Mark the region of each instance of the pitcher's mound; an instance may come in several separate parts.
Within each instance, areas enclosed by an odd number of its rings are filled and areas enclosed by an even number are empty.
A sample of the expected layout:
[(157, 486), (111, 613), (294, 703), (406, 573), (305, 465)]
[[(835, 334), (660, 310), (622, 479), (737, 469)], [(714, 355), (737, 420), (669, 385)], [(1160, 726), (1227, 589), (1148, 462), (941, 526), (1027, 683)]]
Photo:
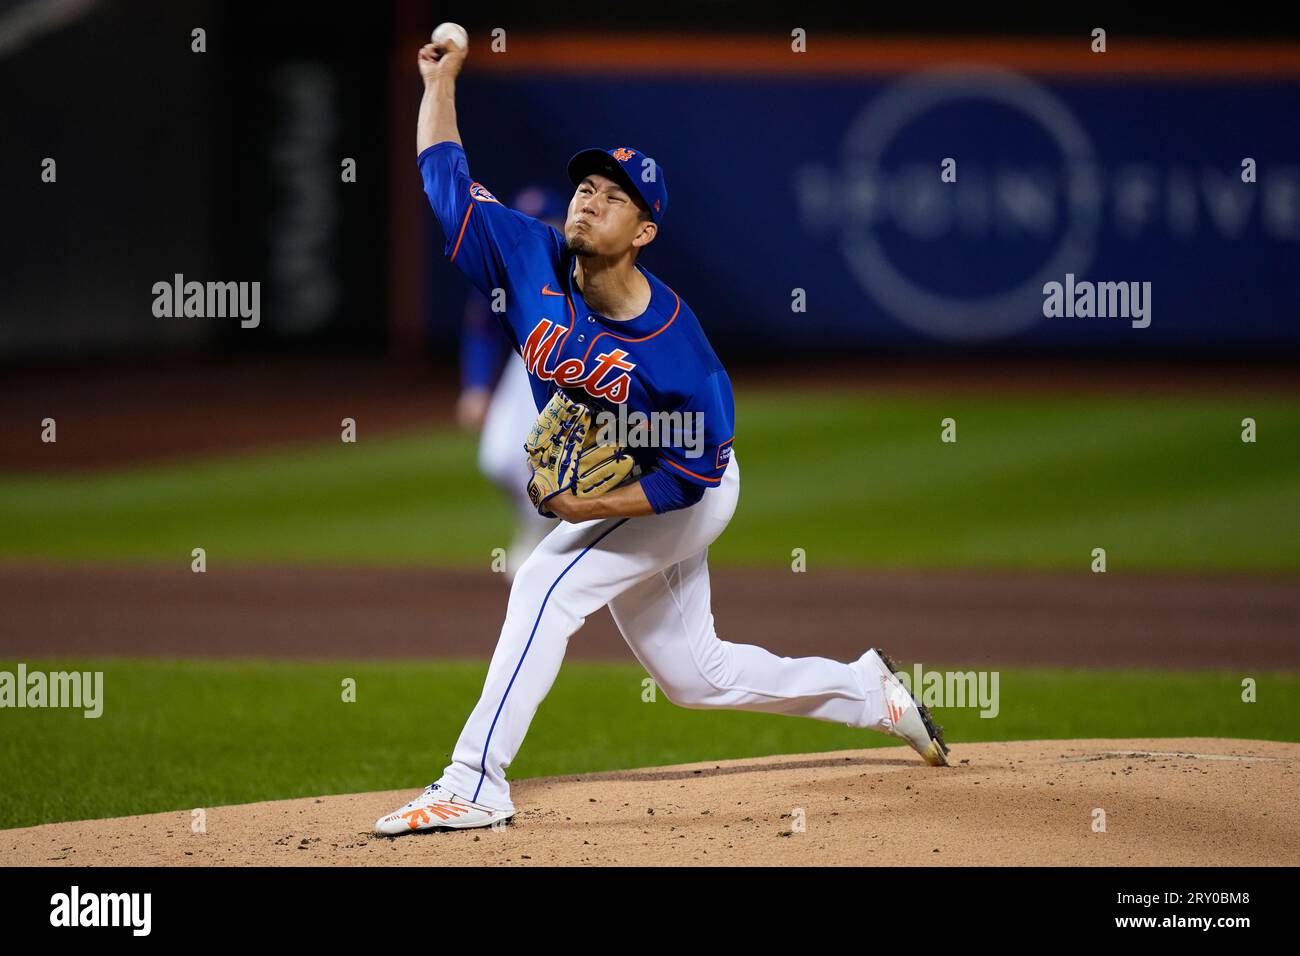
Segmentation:
[(205, 808), (205, 833), (192, 833), (190, 810), (0, 831), (0, 854), (9, 865), (485, 865), (612, 864), (789, 865), (1295, 865), (1300, 828), (1295, 808), (1300, 744), (1208, 738), (954, 744), (952, 768), (928, 768), (906, 747), (734, 760), (517, 781), (512, 785), (518, 815), (504, 828), (377, 837), (368, 827), (421, 790), (420, 780), (404, 790)]

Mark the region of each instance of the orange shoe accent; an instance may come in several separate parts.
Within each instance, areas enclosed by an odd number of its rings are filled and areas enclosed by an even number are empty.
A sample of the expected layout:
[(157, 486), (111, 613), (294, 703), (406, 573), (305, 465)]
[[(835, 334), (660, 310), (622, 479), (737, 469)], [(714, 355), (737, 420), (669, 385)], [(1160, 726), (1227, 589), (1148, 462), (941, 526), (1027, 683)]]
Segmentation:
[(430, 818), (427, 812), (424, 808), (418, 808), (415, 810), (409, 811), (399, 814), (402, 818), (407, 820), (408, 827), (413, 830), (428, 822)]
[(431, 805), (430, 810), (444, 820), (461, 815), (469, 812), (468, 808), (449, 803), (439, 803)]
[(470, 809), (455, 804), (443, 802), (401, 813), (400, 816), (407, 821), (408, 827), (413, 830), (417, 829), (423, 825), (435, 822), (435, 817), (439, 820), (445, 820), (468, 813)]

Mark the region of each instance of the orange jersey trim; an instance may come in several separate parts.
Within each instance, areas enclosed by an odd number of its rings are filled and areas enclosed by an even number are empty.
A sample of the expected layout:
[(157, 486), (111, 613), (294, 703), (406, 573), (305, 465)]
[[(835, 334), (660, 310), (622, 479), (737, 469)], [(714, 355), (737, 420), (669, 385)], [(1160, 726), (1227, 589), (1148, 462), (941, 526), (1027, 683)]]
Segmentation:
[(474, 181), (469, 186), (470, 201), (454, 248), (449, 260), (450, 262), (454, 262), (466, 229), (470, 215), (476, 202), (493, 202), (499, 205), (502, 204), (493, 197), (486, 199), (478, 199), (474, 197), (473, 192), (475, 187), (483, 188), (486, 193), (486, 188), (481, 183)]
[(469, 217), (473, 210), (473, 199), (468, 207), (462, 223), (460, 231), (457, 238), (455, 246), (451, 255), (449, 261), (454, 263), (457, 254), (467, 226)]
[(712, 478), (695, 473), (678, 464), (669, 458), (661, 456), (660, 460), (686, 474), (699, 480), (712, 484), (719, 484), (722, 477)]
[(673, 292), (676, 302), (676, 306), (671, 317), (664, 325), (654, 332), (641, 338), (635, 338), (620, 336), (611, 332), (604, 331), (595, 336), (584, 355), (584, 364), (586, 363), (595, 344), (601, 337), (608, 336), (620, 341), (628, 343), (637, 343), (647, 341), (661, 333), (673, 324), (680, 310), (680, 299), (670, 287), (669, 291)]

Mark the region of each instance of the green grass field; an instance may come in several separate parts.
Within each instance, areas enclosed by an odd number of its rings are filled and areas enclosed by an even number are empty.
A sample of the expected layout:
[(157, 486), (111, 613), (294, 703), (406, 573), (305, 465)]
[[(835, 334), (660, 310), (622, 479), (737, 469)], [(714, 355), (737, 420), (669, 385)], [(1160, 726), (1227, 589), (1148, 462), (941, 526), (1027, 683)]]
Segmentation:
[[(35, 709), (5, 711), (0, 750), (0, 828), (299, 796), (422, 787), (438, 777), (481, 687), (487, 662), (303, 663), (124, 660), (26, 662), (30, 670), (103, 670), (103, 716), (86, 720), (79, 711)], [(636, 665), (568, 662), (534, 722), (525, 746), (510, 771), (511, 779), (749, 756), (886, 746), (895, 742), (879, 734), (812, 720), (745, 712), (685, 710), (665, 700), (642, 703), (643, 670)], [(1300, 741), (1300, 675), (1258, 673), (1258, 703), (1241, 703), (1240, 674), (1009, 670), (1001, 672), (998, 717), (983, 720), (976, 709), (938, 709), (957, 759), (963, 742), (1044, 738), (1210, 736)], [(356, 679), (356, 703), (343, 703), (340, 684), (345, 677)], [(13, 671), (17, 662), (0, 660), (0, 670)]]
[[(946, 400), (851, 392), (804, 395), (749, 389), (739, 397), (736, 452), (743, 474), (740, 510), (709, 554), (713, 565), (787, 566), (793, 548), (806, 548), (810, 567), (1088, 568), (1092, 548), (1106, 547), (1110, 573), (1140, 570), (1296, 573), (1300, 561), (1300, 399), (955, 396)], [(0, 718), (0, 827), (309, 795), (424, 786), (438, 775), (479, 692), (486, 661), (330, 664), (133, 660), (27, 662), (29, 668), (104, 670), (106, 711), (97, 721), (61, 710), (6, 710)], [(478, 565), (510, 537), (508, 508), (474, 469), (474, 439), (446, 429), (367, 440), (355, 445), (321, 444), (84, 474), (0, 476), (0, 560), (189, 562), (192, 547), (206, 547), (210, 568), (229, 562)], [(714, 759), (888, 745), (887, 737), (830, 724), (752, 713), (687, 711), (666, 702), (641, 703), (642, 670), (633, 664), (567, 663), (510, 772), (513, 778)], [(972, 710), (940, 710), (959, 757), (961, 742), (1036, 738), (1206, 736), (1300, 740), (1300, 675), (1260, 674), (1259, 703), (1240, 702), (1240, 674), (1015, 670), (1002, 672), (1000, 716), (984, 721)], [(1240, 421), (1248, 415), (1258, 421), (1258, 442), (1240, 442)], [(940, 420), (957, 419), (957, 443), (940, 443)], [(358, 681), (357, 703), (339, 700), (344, 676)]]
[[(740, 508), (709, 555), (718, 565), (787, 565), (793, 547), (805, 548), (812, 566), (1086, 568), (1092, 548), (1106, 547), (1109, 569), (1295, 572), (1300, 563), (1300, 400), (1275, 398), (957, 396), (946, 400), (851, 392), (804, 395), (750, 389), (738, 399), (736, 452), (743, 474)], [(78, 475), (0, 477), (0, 558), (187, 561), (191, 548), (204, 546), (211, 562), (478, 564), (509, 538), (509, 515), (495, 491), (474, 470), (474, 439), (448, 430), (369, 440), (357, 444), (306, 445), (262, 453)], [(1249, 415), (1258, 421), (1258, 442), (1242, 443), (1240, 421)], [(940, 443), (940, 421), (949, 416), (957, 421), (957, 443)]]

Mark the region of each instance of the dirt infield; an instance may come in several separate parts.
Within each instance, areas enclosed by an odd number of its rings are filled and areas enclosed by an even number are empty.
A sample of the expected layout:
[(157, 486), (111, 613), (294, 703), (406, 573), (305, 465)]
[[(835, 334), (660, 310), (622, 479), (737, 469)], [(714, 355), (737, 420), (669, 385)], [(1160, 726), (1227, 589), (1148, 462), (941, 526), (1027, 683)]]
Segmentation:
[[(1300, 641), (1295, 640), (1295, 622), (1300, 619), (1300, 590), (1295, 579), (1239, 576), (823, 570), (802, 574), (776, 570), (713, 569), (713, 604), (718, 636), (737, 643), (757, 643), (781, 655), (854, 659), (876, 642), (905, 659), (927, 664), (1290, 669), (1300, 667)], [(228, 567), (205, 575), (191, 574), (186, 564), (160, 567), (0, 564), (0, 657), (157, 655), (337, 660), (491, 656), (504, 615), (508, 589), (502, 576), (486, 570)], [(608, 612), (601, 610), (571, 639), (568, 657), (633, 661)]]
[(957, 767), (929, 769), (907, 748), (779, 756), (517, 781), (512, 792), (519, 812), (510, 827), (383, 838), (368, 832), (373, 821), (406, 801), (420, 788), (298, 799), (205, 809), (205, 833), (192, 833), (191, 810), (0, 831), (0, 856), (8, 865), (220, 865), (515, 865), (1125, 865), (1295, 865), (1300, 836), (1295, 804), (1300, 744), (1205, 738), (1187, 739), (1038, 741), (953, 746)]

